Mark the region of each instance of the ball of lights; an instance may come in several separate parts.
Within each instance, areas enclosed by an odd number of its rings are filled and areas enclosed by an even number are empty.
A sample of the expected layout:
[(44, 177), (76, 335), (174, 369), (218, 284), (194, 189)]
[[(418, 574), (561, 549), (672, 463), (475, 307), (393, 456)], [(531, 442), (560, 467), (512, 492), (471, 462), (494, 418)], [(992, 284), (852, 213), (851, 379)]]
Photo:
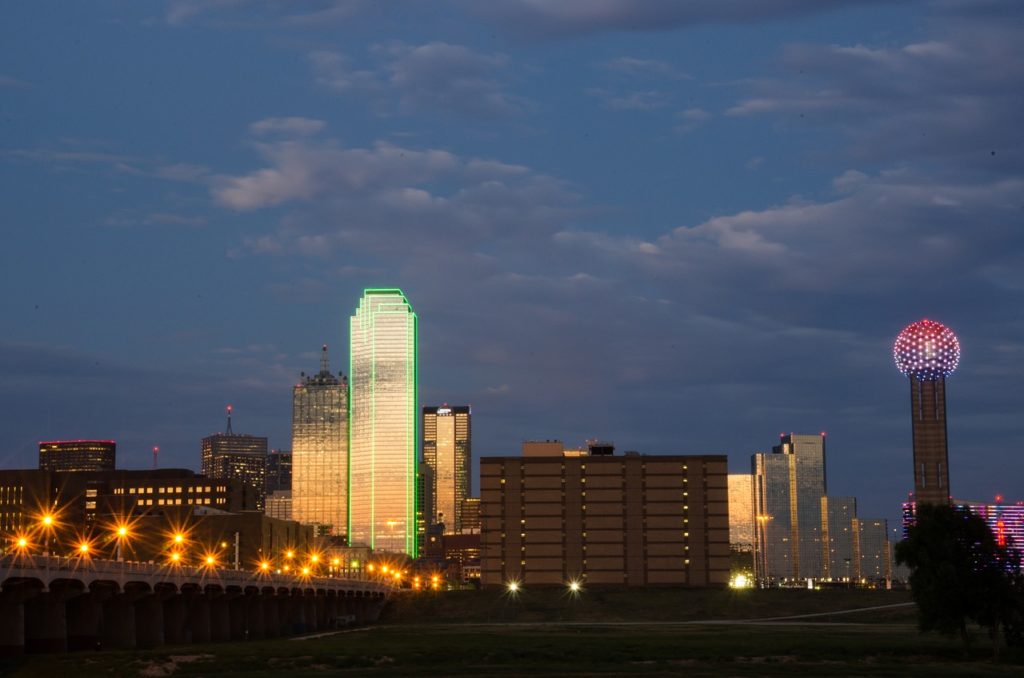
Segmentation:
[(940, 323), (925, 318), (908, 326), (897, 336), (894, 347), (894, 357), (897, 368), (904, 374), (922, 381), (932, 381), (949, 376), (956, 368), (959, 362), (960, 354), (959, 342), (952, 330)]

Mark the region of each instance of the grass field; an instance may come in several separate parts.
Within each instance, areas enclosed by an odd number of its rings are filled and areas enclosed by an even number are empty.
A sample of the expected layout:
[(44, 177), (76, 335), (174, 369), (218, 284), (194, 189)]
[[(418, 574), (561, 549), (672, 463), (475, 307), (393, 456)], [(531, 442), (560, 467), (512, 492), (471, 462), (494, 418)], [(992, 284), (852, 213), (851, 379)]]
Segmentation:
[[(527, 590), (514, 600), (498, 592), (466, 592), (398, 596), (376, 626), (307, 640), (283, 640), (167, 648), (158, 651), (93, 653), (27, 657), (1, 667), (6, 675), (87, 678), (94, 676), (306, 676), (345, 675), (418, 676), (451, 675), (554, 675), (821, 676), (937, 676), (1022, 675), (1024, 656), (1006, 653), (1000, 664), (992, 664), (986, 639), (979, 637), (971, 657), (964, 660), (955, 641), (916, 632), (912, 606), (834, 615), (839, 610), (907, 603), (905, 592), (822, 591), (587, 591), (575, 599), (555, 590)], [(795, 621), (754, 622), (748, 620), (821, 613)]]

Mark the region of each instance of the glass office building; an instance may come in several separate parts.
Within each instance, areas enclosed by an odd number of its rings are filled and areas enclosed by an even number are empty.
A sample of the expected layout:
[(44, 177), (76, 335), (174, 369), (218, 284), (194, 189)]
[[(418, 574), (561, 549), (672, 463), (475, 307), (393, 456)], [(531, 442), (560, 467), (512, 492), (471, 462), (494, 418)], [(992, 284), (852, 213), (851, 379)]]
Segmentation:
[(462, 513), (464, 501), (470, 493), (471, 419), (470, 406), (444, 406), (423, 408), (423, 458), (432, 471), (432, 480), (429, 488), (432, 513), (429, 520), (434, 524), (444, 524), (444, 534), (459, 534), (463, 527)]
[(347, 528), (348, 462), (348, 385), (343, 375), (333, 375), (329, 369), (327, 345), (322, 348), (320, 370), (316, 375), (302, 375), (302, 380), (293, 390), (291, 476), (291, 518), (303, 524), (315, 525), (317, 535), (344, 535)]
[(854, 535), (854, 521), (856, 517), (856, 498), (851, 496), (823, 496), (821, 501), (822, 537), (824, 570), (823, 575), (827, 580), (848, 581), (853, 578), (858, 570), (858, 566), (855, 562)]
[(418, 434), (418, 390), (417, 317), (402, 291), (397, 289), (367, 289), (350, 321), (350, 410), (348, 541), (350, 545), (417, 556), (416, 489)]
[(771, 454), (755, 453), (752, 459), (752, 470), (754, 474), (755, 528), (755, 565), (757, 578), (763, 583), (823, 578), (824, 574), (821, 499), (826, 494), (825, 473), (825, 435), (802, 435), (788, 434), (782, 436), (779, 445), (774, 446)]
[(40, 470), (79, 472), (84, 471), (96, 471), (115, 470), (116, 442), (111, 440), (68, 440), (64, 441), (47, 441), (38, 443)]

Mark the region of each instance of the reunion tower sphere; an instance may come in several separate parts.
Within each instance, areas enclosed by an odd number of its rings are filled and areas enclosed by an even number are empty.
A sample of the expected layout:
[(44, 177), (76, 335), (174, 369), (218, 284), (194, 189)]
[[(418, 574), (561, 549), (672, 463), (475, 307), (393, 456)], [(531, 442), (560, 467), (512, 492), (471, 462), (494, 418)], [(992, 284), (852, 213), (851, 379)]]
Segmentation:
[(939, 322), (923, 319), (906, 327), (897, 337), (894, 346), (894, 357), (897, 368), (904, 374), (915, 378), (920, 381), (934, 381), (949, 376), (958, 366), (960, 355), (959, 341), (953, 331)]

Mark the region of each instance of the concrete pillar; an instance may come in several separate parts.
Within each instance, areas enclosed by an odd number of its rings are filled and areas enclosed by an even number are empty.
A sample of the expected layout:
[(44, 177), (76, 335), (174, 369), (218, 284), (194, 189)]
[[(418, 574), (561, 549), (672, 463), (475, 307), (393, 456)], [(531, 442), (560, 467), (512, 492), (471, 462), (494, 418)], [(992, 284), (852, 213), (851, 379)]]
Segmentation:
[(305, 625), (304, 633), (310, 633), (315, 632), (319, 629), (316, 599), (317, 597), (315, 592), (303, 592), (302, 596)]
[(66, 608), (67, 596), (61, 592), (48, 591), (26, 600), (24, 604), (25, 634), (25, 650), (29, 653), (67, 652), (67, 627)]
[(249, 602), (249, 597), (236, 594), (228, 598), (227, 602), (229, 621), (229, 638), (234, 641), (241, 640), (248, 640), (249, 636), (247, 622), (247, 609)]
[(102, 617), (101, 644), (104, 649), (134, 649), (136, 645), (135, 632), (134, 595), (122, 593), (115, 593), (102, 603)]
[(326, 592), (321, 591), (314, 594), (315, 614), (317, 629), (322, 630), (329, 628), (327, 613), (327, 607)]
[(194, 644), (211, 642), (210, 605), (207, 596), (203, 593), (193, 593), (186, 596), (187, 606), (187, 626), (190, 632), (190, 639), (186, 641)]
[(25, 619), (23, 597), (16, 593), (5, 593), (0, 596), (0, 657), (10, 657), (22, 655), (25, 650)]
[(210, 642), (222, 642), (230, 640), (230, 618), (228, 604), (228, 599), (223, 593), (208, 593), (207, 596), (209, 603), (209, 616)]
[(325, 612), (326, 624), (328, 628), (338, 628), (338, 601), (337, 592), (333, 591), (330, 591), (325, 598)]
[(292, 591), (288, 597), (287, 612), (286, 620), (288, 625), (286, 633), (289, 635), (296, 634), (300, 634), (306, 632), (305, 609), (305, 604), (304, 597), (301, 591)]
[(101, 635), (103, 620), (103, 602), (110, 594), (99, 592), (89, 592), (69, 599), (66, 606), (67, 624), (67, 646), (70, 651), (97, 649), (102, 644)]
[(161, 594), (155, 593), (149, 593), (141, 596), (135, 601), (135, 622), (136, 648), (155, 648), (164, 644), (164, 614)]
[(264, 592), (258, 599), (262, 605), (263, 613), (264, 637), (269, 638), (274, 638), (281, 635), (281, 622), (279, 616), (280, 603), (279, 598), (276, 593), (268, 593)]
[(167, 645), (178, 644), (188, 644), (191, 640), (191, 633), (189, 632), (186, 600), (182, 594), (174, 594), (168, 596), (162, 601), (164, 641)]
[(251, 593), (245, 596), (246, 629), (248, 632), (248, 640), (261, 640), (267, 637), (264, 621), (264, 604), (263, 600), (264, 596), (259, 593)]

